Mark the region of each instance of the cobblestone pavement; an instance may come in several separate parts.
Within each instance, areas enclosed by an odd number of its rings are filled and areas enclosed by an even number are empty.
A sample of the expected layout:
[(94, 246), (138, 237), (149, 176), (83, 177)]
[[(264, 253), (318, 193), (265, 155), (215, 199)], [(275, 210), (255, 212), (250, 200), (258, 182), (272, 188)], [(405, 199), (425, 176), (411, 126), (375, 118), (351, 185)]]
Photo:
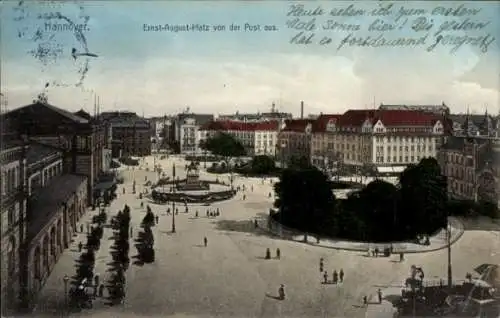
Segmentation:
[[(366, 253), (330, 249), (278, 239), (259, 229), (254, 228), (253, 219), (266, 217), (273, 199), (267, 196), (273, 190), (268, 178), (263, 185), (261, 179), (236, 177), (235, 186), (246, 184), (246, 201), (241, 192), (233, 199), (208, 206), (190, 205), (188, 214), (181, 205), (176, 220), (176, 233), (171, 233), (172, 218), (165, 213), (167, 206), (154, 204), (144, 200), (161, 219), (154, 229), (156, 259), (154, 263), (141, 266), (131, 265), (127, 271), (126, 297), (123, 305), (109, 307), (103, 299), (95, 299), (93, 308), (70, 316), (115, 317), (230, 317), (392, 317), (389, 304), (363, 307), (362, 296), (374, 295), (379, 287), (387, 295), (392, 292), (389, 288), (400, 291), (401, 282), (408, 276), (411, 264), (422, 266), (426, 274), (426, 279), (435, 280), (446, 277), (447, 261), (446, 249), (430, 253), (405, 255), (405, 262), (399, 262), (395, 257), (366, 257)], [(482, 263), (500, 263), (500, 256), (494, 253), (500, 249), (500, 241), (493, 231), (478, 230), (465, 230), (462, 238), (452, 246), (453, 276), (461, 279), (476, 266)], [(64, 306), (64, 285), (61, 278), (75, 274), (76, 245), (81, 238), (77, 236), (71, 248), (66, 251), (54, 269), (40, 295), (34, 316), (39, 317), (60, 315)], [(126, 181), (117, 189), (118, 197), (107, 211), (112, 216), (126, 203), (130, 206), (135, 237), (145, 212), (136, 195), (131, 194), (133, 178), (137, 181), (137, 191), (141, 189), (145, 174), (151, 180), (155, 179), (154, 173), (143, 170), (121, 169)], [(108, 241), (111, 231), (106, 229), (97, 258), (96, 271), (104, 278), (109, 275), (107, 263), (112, 259), (108, 247), (114, 242)], [(321, 284), (323, 277), (318, 268), (321, 256), (331, 280), (333, 270), (344, 270), (345, 278), (342, 284)], [(165, 173), (170, 174), (172, 162), (176, 163), (176, 173), (182, 177), (185, 163), (179, 157), (160, 161)], [(286, 299), (281, 301), (276, 299), (279, 284), (285, 284)], [(221, 217), (206, 218), (206, 209), (220, 209)], [(201, 171), (201, 179), (216, 179), (215, 175)], [(266, 248), (271, 249), (273, 260), (264, 260)], [(274, 259), (276, 248), (281, 250), (281, 260)], [(229, 175), (218, 175), (219, 180), (228, 181)], [(137, 252), (131, 243), (130, 256), (134, 256)], [(94, 212), (89, 212), (82, 222), (86, 222)], [(202, 246), (205, 235), (208, 240), (208, 247)], [(148, 157), (148, 166), (152, 168), (153, 158)], [(126, 187), (126, 194), (122, 194), (122, 187)], [(200, 217), (195, 218), (196, 209)]]

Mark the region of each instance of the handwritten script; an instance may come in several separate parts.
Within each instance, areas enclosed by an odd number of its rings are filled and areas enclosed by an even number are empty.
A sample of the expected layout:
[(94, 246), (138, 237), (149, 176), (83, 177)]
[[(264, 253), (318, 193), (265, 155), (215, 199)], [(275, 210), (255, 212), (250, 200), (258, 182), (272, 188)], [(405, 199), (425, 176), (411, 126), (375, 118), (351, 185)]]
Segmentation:
[(496, 39), (488, 30), (491, 21), (486, 21), (481, 16), (481, 9), (469, 7), (464, 4), (453, 6), (444, 4), (429, 8), (418, 8), (405, 3), (374, 2), (374, 3), (361, 6), (353, 3), (342, 7), (327, 8), (320, 6), (297, 4), (290, 5), (287, 12), (286, 27), (294, 32), (288, 43), (296, 45), (309, 45), (334, 46), (337, 51), (350, 47), (402, 47), (421, 48), (430, 53), (440, 47), (448, 48), (451, 53), (455, 53), (465, 45), (478, 48), (481, 52), (486, 53), (491, 45)]

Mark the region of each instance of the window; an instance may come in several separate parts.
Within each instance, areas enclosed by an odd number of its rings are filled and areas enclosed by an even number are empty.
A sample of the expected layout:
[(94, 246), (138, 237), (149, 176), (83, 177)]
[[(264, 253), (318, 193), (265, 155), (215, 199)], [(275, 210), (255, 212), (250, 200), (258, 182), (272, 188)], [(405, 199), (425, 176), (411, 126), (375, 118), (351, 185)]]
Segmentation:
[(405, 156), (405, 162), (408, 162), (408, 156)]
[(12, 208), (8, 210), (8, 225), (10, 228), (13, 224), (14, 226), (15, 220), (15, 210), (16, 209)]

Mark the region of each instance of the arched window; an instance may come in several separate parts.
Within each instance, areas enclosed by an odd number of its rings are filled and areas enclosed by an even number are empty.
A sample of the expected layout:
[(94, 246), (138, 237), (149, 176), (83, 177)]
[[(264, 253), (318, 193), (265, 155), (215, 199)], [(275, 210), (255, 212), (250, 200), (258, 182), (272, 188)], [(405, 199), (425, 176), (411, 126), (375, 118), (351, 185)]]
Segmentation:
[(37, 246), (34, 253), (34, 277), (36, 278), (40, 278), (41, 276), (41, 255), (40, 246)]
[(11, 237), (9, 242), (8, 253), (8, 275), (10, 276), (15, 273), (16, 265), (16, 258), (17, 250), (16, 241), (15, 237)]

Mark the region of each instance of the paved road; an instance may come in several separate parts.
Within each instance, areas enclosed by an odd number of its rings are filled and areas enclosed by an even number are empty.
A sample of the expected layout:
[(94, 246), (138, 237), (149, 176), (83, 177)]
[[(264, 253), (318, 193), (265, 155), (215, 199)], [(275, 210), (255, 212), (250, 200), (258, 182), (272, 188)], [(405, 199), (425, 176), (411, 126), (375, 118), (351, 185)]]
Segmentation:
[[(408, 276), (410, 264), (423, 266), (428, 278), (446, 277), (446, 250), (431, 253), (406, 255), (406, 261), (401, 263), (394, 258), (369, 258), (362, 253), (328, 249), (274, 238), (254, 229), (251, 220), (260, 214), (266, 213), (272, 204), (272, 198), (268, 198), (268, 193), (273, 190), (268, 182), (262, 185), (260, 179), (248, 179), (237, 177), (235, 185), (247, 184), (246, 201), (239, 193), (234, 199), (212, 205), (211, 209), (220, 208), (222, 215), (216, 218), (205, 218), (205, 206), (191, 206), (188, 214), (180, 213), (176, 219), (177, 233), (171, 234), (171, 217), (163, 215), (167, 206), (150, 204), (153, 212), (160, 215), (159, 225), (154, 227), (156, 262), (142, 266), (131, 265), (127, 272), (127, 293), (124, 305), (112, 307), (105, 305), (103, 299), (95, 301), (94, 308), (71, 316), (120, 317), (162, 316), (175, 317), (211, 317), (215, 316), (254, 317), (364, 317), (375, 310), (378, 317), (392, 317), (386, 311), (362, 307), (362, 296), (373, 295), (378, 288), (393, 288), (398, 290), (404, 278)], [(500, 241), (491, 231), (465, 231), (462, 237), (452, 248), (455, 277), (462, 277), (480, 263), (500, 263), (500, 257), (492, 252), (500, 249)], [(67, 251), (55, 268), (40, 297), (36, 316), (53, 316), (56, 310), (60, 311), (63, 294), (61, 280), (65, 273), (74, 273), (73, 260), (78, 253)], [(132, 222), (135, 226), (134, 235), (144, 214), (136, 195), (131, 194), (132, 180), (136, 178), (139, 191), (145, 175), (154, 180), (154, 173), (141, 170), (123, 170), (127, 194), (123, 195), (119, 186), (118, 198), (110, 208), (112, 215), (126, 203), (132, 208)], [(325, 260), (325, 268), (329, 274), (342, 268), (346, 274), (344, 283), (323, 285), (318, 263), (322, 256)], [(111, 259), (105, 243), (99, 252), (104, 259), (98, 264), (96, 272), (106, 273), (106, 261)], [(276, 248), (280, 248), (282, 260), (263, 260), (266, 248), (270, 248), (274, 256)], [(279, 284), (285, 284), (287, 299), (283, 301), (275, 300)], [(168, 175), (171, 165), (171, 160), (160, 162)], [(177, 174), (182, 176), (184, 163), (177, 159)], [(201, 178), (215, 179), (215, 176), (201, 172)], [(203, 236), (208, 237), (208, 247), (202, 247)], [(200, 218), (194, 218), (195, 210), (199, 210)], [(137, 253), (131, 246), (131, 257)], [(149, 158), (149, 168), (154, 161)], [(111, 233), (105, 233), (104, 240)]]

